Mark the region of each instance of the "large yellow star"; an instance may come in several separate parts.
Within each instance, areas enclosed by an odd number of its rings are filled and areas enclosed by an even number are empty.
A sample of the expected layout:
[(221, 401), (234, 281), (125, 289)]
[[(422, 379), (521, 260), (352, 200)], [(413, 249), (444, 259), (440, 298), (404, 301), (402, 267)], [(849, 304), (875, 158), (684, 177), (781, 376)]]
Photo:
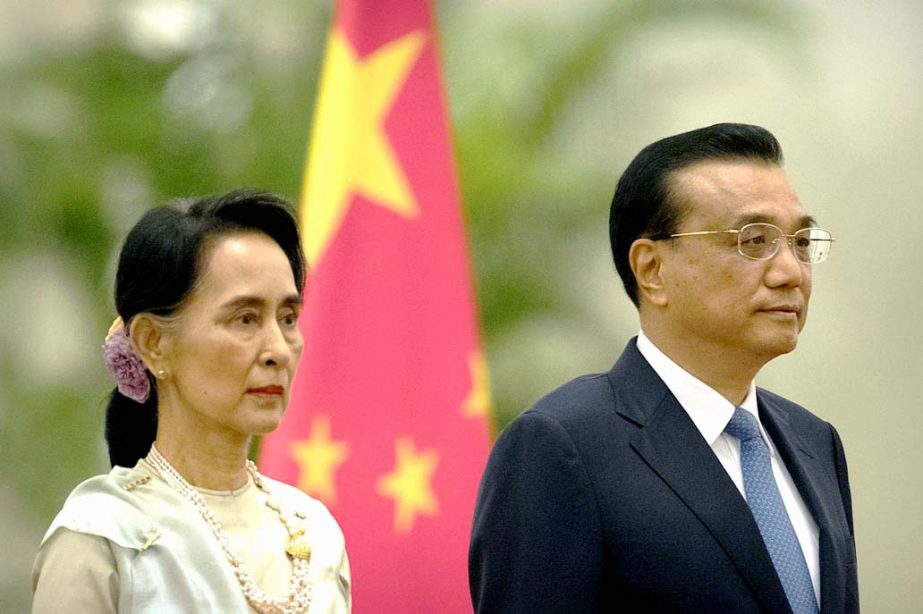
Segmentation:
[(430, 484), (438, 462), (438, 453), (434, 450), (428, 450), (419, 454), (415, 452), (413, 442), (408, 438), (399, 438), (396, 443), (396, 467), (393, 472), (380, 478), (377, 484), (377, 491), (380, 495), (392, 498), (395, 502), (395, 514), (394, 525), (396, 532), (407, 533), (412, 529), (417, 515), (421, 514), (429, 516), (435, 515), (438, 509), (438, 504)]
[(490, 388), (489, 375), (485, 359), (482, 351), (478, 349), (469, 354), (468, 361), (471, 378), (471, 389), (468, 395), (462, 403), (462, 414), (467, 417), (482, 417), (488, 414), (490, 407)]
[(307, 440), (294, 441), (291, 445), (291, 455), (300, 468), (298, 486), (301, 490), (318, 498), (330, 506), (336, 503), (335, 472), (349, 455), (349, 446), (344, 442), (338, 442), (330, 439), (331, 430), (329, 416), (318, 416), (313, 419), (310, 435)]
[(407, 218), (418, 216), (418, 206), (384, 130), (384, 122), (422, 48), (425, 38), (421, 31), (413, 32), (382, 46), (364, 58), (358, 58), (346, 37), (338, 30), (334, 30), (328, 44), (310, 145), (306, 179), (301, 196), (303, 209), (302, 228), (308, 261), (316, 266), (339, 228), (353, 193), (358, 193), (379, 205)]

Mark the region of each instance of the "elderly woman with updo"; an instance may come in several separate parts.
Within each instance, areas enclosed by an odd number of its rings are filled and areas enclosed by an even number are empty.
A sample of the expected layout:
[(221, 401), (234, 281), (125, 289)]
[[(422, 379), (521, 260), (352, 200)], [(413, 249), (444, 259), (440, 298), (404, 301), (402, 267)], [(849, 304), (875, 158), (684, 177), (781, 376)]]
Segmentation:
[(261, 475), (247, 456), (252, 437), (274, 431), (284, 414), (303, 343), (297, 324), (305, 279), (305, 265), (296, 223), (288, 203), (264, 192), (238, 191), (180, 206), (149, 210), (130, 232), (120, 253), (115, 292), (118, 316), (104, 344), (104, 360), (117, 381), (108, 406), (105, 431), (112, 471), (85, 481), (72, 492), (43, 539), (33, 570), (34, 612), (92, 612), (339, 613), (351, 610), (349, 565), (340, 528), (323, 504), (296, 489)]

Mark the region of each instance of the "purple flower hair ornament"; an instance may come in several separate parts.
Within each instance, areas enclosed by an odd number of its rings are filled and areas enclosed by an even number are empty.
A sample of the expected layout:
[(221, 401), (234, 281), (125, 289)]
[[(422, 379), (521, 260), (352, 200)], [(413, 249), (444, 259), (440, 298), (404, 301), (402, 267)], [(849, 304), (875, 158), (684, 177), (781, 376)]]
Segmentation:
[(116, 379), (118, 391), (123, 395), (138, 403), (144, 403), (150, 395), (150, 381), (145, 367), (126, 332), (122, 319), (118, 317), (112, 324), (103, 345), (103, 355), (106, 366), (111, 375)]

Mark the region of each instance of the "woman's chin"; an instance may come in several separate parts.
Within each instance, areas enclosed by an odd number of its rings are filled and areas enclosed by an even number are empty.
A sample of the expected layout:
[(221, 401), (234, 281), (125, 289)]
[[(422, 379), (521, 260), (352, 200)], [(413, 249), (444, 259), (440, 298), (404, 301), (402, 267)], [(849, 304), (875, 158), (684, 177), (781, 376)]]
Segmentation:
[(282, 409), (275, 411), (271, 411), (263, 410), (250, 421), (248, 431), (255, 436), (260, 436), (268, 434), (276, 430), (281, 422), (282, 414)]

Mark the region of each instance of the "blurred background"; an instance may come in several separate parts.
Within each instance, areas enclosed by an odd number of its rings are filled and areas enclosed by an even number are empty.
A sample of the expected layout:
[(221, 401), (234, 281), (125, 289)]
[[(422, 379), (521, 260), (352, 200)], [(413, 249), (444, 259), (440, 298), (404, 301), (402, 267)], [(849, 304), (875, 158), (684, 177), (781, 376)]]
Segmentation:
[[(913, 0), (661, 1), (437, 0), (443, 62), (498, 429), (552, 387), (580, 373), (607, 370), (639, 323), (610, 263), (607, 233), (608, 205), (619, 173), (640, 148), (659, 137), (721, 121), (757, 122), (775, 132), (785, 148), (788, 173), (805, 206), (837, 239), (830, 261), (817, 267), (811, 316), (797, 353), (772, 362), (757, 382), (801, 403), (837, 426), (847, 448), (853, 486), (862, 603), (868, 612), (917, 612), (923, 602), (923, 535), (913, 527), (923, 512), (923, 408), (914, 389), (923, 372), (923, 285), (915, 233), (923, 227), (923, 120), (923, 5)], [(111, 292), (118, 243), (144, 209), (174, 197), (259, 185), (295, 199), (299, 192), (315, 93), (332, 6), (331, 0), (2, 0), (0, 11), (0, 559), (0, 612), (28, 611), (32, 560), (44, 530), (70, 490), (83, 478), (109, 470), (102, 434), (105, 397), (112, 386), (100, 358), (100, 345), (114, 314)]]

